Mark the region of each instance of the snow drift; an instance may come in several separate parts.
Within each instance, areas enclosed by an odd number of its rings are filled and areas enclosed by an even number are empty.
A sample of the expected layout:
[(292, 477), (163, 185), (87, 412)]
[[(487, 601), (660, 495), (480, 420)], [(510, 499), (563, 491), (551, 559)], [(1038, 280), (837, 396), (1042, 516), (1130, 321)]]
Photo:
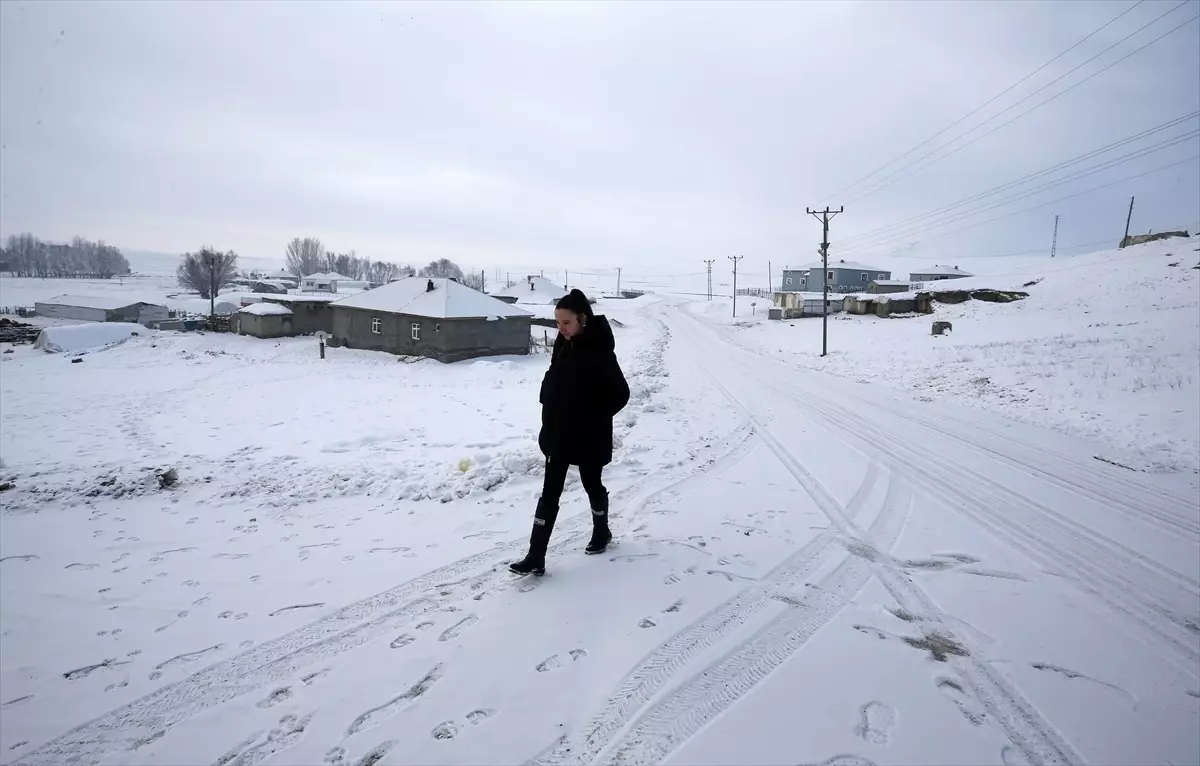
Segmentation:
[(91, 323), (86, 324), (46, 327), (40, 333), (33, 347), (52, 353), (76, 352), (112, 346), (123, 342), (133, 335), (148, 332), (143, 326), (132, 323)]

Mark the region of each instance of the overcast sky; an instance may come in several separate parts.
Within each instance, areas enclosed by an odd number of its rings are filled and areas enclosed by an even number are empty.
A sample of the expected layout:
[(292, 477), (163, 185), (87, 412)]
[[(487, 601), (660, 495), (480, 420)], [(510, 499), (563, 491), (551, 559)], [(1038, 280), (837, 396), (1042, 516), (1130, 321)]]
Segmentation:
[[(1089, 194), (959, 232), (945, 232), (1197, 156), (1197, 137), (1038, 195), (937, 229), (881, 235), (842, 249), (841, 241), (963, 199), (1200, 109), (1200, 22), (1193, 22), (1064, 95), (936, 165), (859, 200), (869, 183), (833, 194), (920, 143), (1133, 6), (1133, 0), (1038, 2), (501, 3), (31, 2), (4, 0), (0, 13), (0, 234), (27, 231), (59, 241), (77, 233), (127, 247), (177, 253), (207, 243), (248, 256), (281, 258), (288, 239), (312, 234), (339, 251), (417, 264), (445, 255), (471, 267), (600, 270), (623, 265), (628, 276), (694, 272), (704, 259), (742, 253), (749, 275), (814, 260), (821, 228), (804, 207), (847, 205), (832, 227), (833, 255), (880, 261), (895, 252), (941, 262), (1049, 247), (1054, 215), (1061, 214), (1060, 247), (1119, 240), (1130, 195), (1137, 195), (1133, 230), (1200, 225), (1200, 163), (1194, 160)], [(1148, 0), (984, 110), (880, 174), (881, 179), (1060, 76), (1181, 3)], [(1200, 1), (1189, 0), (1149, 28), (945, 150), (954, 149), (1200, 13)], [(1069, 169), (1076, 170), (1198, 130), (1194, 119)]]

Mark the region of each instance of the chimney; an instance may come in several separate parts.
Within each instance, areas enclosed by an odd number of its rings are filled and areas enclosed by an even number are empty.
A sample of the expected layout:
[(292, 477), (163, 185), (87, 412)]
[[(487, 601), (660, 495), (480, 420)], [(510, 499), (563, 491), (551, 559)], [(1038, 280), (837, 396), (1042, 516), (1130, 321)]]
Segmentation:
[(427, 285), (426, 292), (430, 292), (434, 290), (435, 286), (433, 280), (429, 278)]

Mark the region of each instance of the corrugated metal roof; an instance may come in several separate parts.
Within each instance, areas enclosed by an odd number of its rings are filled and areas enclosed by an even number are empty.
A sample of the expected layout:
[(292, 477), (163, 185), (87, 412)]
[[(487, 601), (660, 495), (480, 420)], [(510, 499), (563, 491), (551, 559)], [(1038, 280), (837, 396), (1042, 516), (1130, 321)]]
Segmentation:
[(145, 301), (141, 301), (122, 296), (82, 296), (63, 295), (43, 301), (35, 301), (37, 303), (103, 310), (115, 310), (142, 304), (157, 306), (167, 308), (161, 304), (156, 304)]

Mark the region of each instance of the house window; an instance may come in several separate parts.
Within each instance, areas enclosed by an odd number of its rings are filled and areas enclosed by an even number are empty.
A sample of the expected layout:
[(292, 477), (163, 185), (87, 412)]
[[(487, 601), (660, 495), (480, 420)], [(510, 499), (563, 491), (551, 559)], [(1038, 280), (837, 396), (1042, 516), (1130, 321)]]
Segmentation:
[(865, 284), (869, 281), (869, 275), (867, 272), (863, 272), (862, 274), (861, 272), (861, 282)]
[(420, 333), (421, 327), (419, 323), (412, 323), (411, 328), (411, 339), (415, 341), (420, 341)]
[(381, 334), (381, 319), (377, 317), (371, 319), (371, 332), (374, 334)]
[(877, 273), (876, 278), (879, 279), (886, 279), (887, 277), (888, 276), (884, 273)]
[(788, 285), (792, 285), (793, 281), (792, 277), (787, 277), (784, 282)]
[(831, 282), (835, 282), (836, 280), (835, 276), (835, 272), (831, 271), (827, 271), (827, 281)]
[(440, 332), (441, 327), (440, 323), (435, 323), (435, 332)]

